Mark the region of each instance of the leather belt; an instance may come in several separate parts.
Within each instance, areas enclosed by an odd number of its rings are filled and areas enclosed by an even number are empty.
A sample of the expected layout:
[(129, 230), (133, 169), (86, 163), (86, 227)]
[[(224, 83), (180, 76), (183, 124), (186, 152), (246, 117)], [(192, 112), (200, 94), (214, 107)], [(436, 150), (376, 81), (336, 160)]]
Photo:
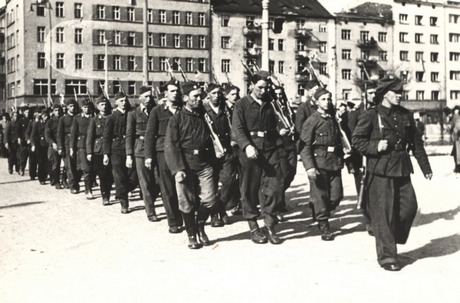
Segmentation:
[(144, 140), (145, 137), (140, 135), (138, 135), (137, 134), (136, 139)]
[(184, 148), (183, 150), (185, 154), (196, 156), (199, 156), (203, 154), (211, 152), (209, 148), (203, 149), (188, 149)]
[(314, 150), (321, 150), (331, 153), (335, 152), (335, 151), (337, 147), (338, 146), (314, 146)]
[(262, 131), (251, 131), (250, 134), (253, 137), (257, 137), (264, 138), (266, 134), (266, 132)]

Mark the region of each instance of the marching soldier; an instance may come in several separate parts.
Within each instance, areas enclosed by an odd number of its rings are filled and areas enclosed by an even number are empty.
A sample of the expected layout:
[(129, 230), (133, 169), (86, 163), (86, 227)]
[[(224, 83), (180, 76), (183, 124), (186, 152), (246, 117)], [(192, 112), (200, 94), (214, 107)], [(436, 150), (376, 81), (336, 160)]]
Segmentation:
[(76, 194), (79, 192), (79, 188), (77, 172), (76, 165), (76, 155), (70, 153), (70, 142), (71, 128), (77, 109), (77, 101), (74, 99), (67, 99), (65, 102), (67, 110), (66, 114), (59, 119), (58, 127), (57, 132), (57, 138), (58, 152), (61, 157), (63, 157), (65, 170), (67, 175), (67, 181), (69, 185), (72, 194)]
[(36, 149), (32, 150), (32, 148), (31, 143), (33, 139), (37, 140), (37, 138), (32, 138), (32, 130), (34, 126), (38, 123), (41, 118), (41, 116), (40, 112), (36, 111), (33, 114), (33, 118), (31, 119), (30, 120), (27, 126), (25, 133), (25, 139), (27, 143), (29, 159), (29, 175), (31, 180), (35, 180), (37, 177), (37, 173), (39, 157), (38, 153)]
[(179, 233), (183, 224), (182, 214), (179, 210), (179, 205), (174, 176), (172, 174), (165, 160), (165, 138), (168, 125), (170, 118), (178, 112), (182, 105), (182, 98), (180, 92), (179, 82), (176, 80), (171, 80), (164, 85), (163, 89), (165, 97), (163, 104), (154, 107), (150, 113), (145, 134), (144, 153), (146, 167), (152, 171), (156, 165), (158, 172), (162, 198), (168, 221), (169, 233)]
[(48, 158), (48, 148), (49, 146), (45, 138), (45, 127), (50, 115), (48, 107), (41, 110), (40, 119), (34, 123), (31, 132), (30, 140), (31, 146), (31, 152), (35, 154), (37, 158), (38, 170), (38, 179), (41, 185), (45, 185), (50, 168)]
[[(217, 200), (217, 191), (212, 164), (215, 154), (210, 136), (211, 134), (203, 115), (201, 88), (194, 82), (187, 82), (182, 85), (183, 100), (185, 104), (181, 111), (170, 118), (165, 140), (165, 156), (167, 164), (175, 178), (180, 210), (182, 214), (189, 241), (188, 247), (193, 250), (211, 244), (204, 228), (206, 222)], [(199, 242), (196, 240), (198, 231)], [(195, 210), (198, 214), (195, 220)]]
[[(282, 180), (279, 153), (279, 149), (282, 143), (277, 127), (278, 123), (276, 115), (270, 103), (271, 101), (267, 93), (269, 84), (266, 76), (257, 74), (251, 77), (251, 86), (252, 92), (238, 101), (235, 105), (232, 126), (235, 138), (240, 150), (241, 174), (241, 194), (244, 218), (248, 221), (252, 242), (259, 244), (268, 243), (267, 238), (273, 244), (278, 244), (282, 242), (274, 230), (277, 220), (277, 208), (282, 198), (282, 185), (278, 180)], [(259, 202), (264, 219), (266, 234), (259, 227), (257, 220), (259, 213), (257, 206)]]
[(18, 130), (18, 115), (17, 111), (13, 111), (11, 117), (11, 121), (6, 125), (5, 134), (5, 147), (8, 151), (8, 168), (9, 174), (13, 174), (13, 167), (19, 175), (19, 171), (18, 150), (18, 137), (19, 139)]
[(367, 172), (369, 176), (366, 180), (366, 189), (372, 226), (375, 236), (378, 262), (384, 270), (397, 271), (401, 269), (397, 259), (397, 249), (396, 244), (405, 244), (417, 211), (417, 202), (410, 176), (413, 170), (408, 150), (412, 150), (426, 179), (431, 180), (432, 172), (421, 137), (416, 128), (412, 114), (406, 109), (400, 106), (403, 83), (398, 77), (388, 76), (379, 82), (376, 90), (375, 99), (379, 104), (376, 108), (363, 112), (353, 133), (352, 140), (354, 147), (367, 158)]
[(129, 170), (135, 166), (135, 167), (143, 197), (148, 220), (152, 222), (161, 221), (157, 216), (154, 203), (159, 193), (159, 188), (157, 184), (154, 169), (148, 169), (144, 163), (144, 148), (145, 134), (150, 111), (155, 104), (152, 98), (152, 91), (150, 87), (142, 86), (139, 91), (139, 97), (140, 103), (138, 107), (128, 113), (126, 135), (126, 164)]
[(19, 119), (17, 125), (18, 131), (17, 129), (18, 137), (18, 149), (17, 154), (18, 152), (19, 174), (22, 176), (24, 176), (25, 169), (27, 162), (29, 154), (29, 148), (26, 137), (26, 131), (31, 119), (30, 118), (30, 111), (29, 107), (24, 107), (22, 110), (22, 115)]
[(106, 122), (109, 112), (109, 101), (104, 96), (100, 96), (96, 99), (97, 107), (99, 113), (91, 118), (87, 131), (86, 146), (87, 159), (92, 165), (94, 173), (99, 176), (99, 184), (104, 207), (109, 204), (111, 187), (113, 183), (113, 178), (110, 165), (103, 165), (103, 135)]
[(52, 108), (52, 117), (46, 122), (45, 127), (45, 139), (48, 145), (48, 149), (47, 154), (51, 169), (50, 174), (50, 185), (55, 187), (57, 189), (61, 189), (60, 178), (61, 157), (58, 152), (57, 137), (58, 139), (58, 128), (59, 120), (62, 115), (62, 107), (58, 104), (54, 104)]
[(318, 221), (318, 227), (321, 233), (321, 239), (325, 241), (330, 241), (334, 239), (334, 235), (330, 232), (329, 219), (332, 211), (336, 209), (343, 197), (343, 188), (341, 174), (341, 170), (343, 167), (343, 151), (338, 123), (329, 111), (332, 105), (330, 92), (323, 88), (319, 88), (314, 95), (318, 108), (305, 122), (302, 127), (300, 137), (304, 146), (300, 154), (310, 182), (310, 196), (313, 219)]
[(86, 150), (86, 138), (89, 124), (92, 117), (90, 111), (90, 100), (86, 99), (83, 99), (79, 102), (81, 113), (74, 118), (72, 122), (69, 145), (70, 156), (76, 159), (79, 176), (81, 171), (83, 172), (82, 176), (84, 181), (86, 199), (93, 199), (92, 190), (92, 167), (91, 162), (88, 162)]
[(118, 92), (115, 96), (115, 103), (117, 107), (107, 119), (103, 135), (103, 163), (105, 166), (112, 165), (112, 172), (115, 184), (116, 194), (116, 199), (120, 200), (122, 214), (129, 214), (129, 206), (128, 193), (136, 188), (138, 182), (137, 177), (136, 170), (127, 167), (126, 146), (127, 109), (129, 108), (129, 102), (126, 96), (123, 92)]

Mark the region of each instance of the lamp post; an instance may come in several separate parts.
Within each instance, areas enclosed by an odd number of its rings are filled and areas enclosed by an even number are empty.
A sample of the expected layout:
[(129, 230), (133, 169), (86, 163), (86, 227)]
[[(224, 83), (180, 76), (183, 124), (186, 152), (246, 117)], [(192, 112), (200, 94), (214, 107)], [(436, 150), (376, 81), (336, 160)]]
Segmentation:
[(104, 76), (105, 83), (104, 88), (105, 94), (108, 98), (108, 44), (112, 41), (110, 40), (106, 40), (104, 41), (105, 49), (105, 58), (104, 62), (105, 78)]
[(148, 22), (147, 18), (148, 14), (148, 0), (145, 0), (144, 7), (144, 12), (143, 25), (144, 29), (143, 38), (143, 85), (148, 85)]
[(263, 0), (262, 3), (262, 19), (261, 23), (262, 31), (262, 61), (261, 63), (262, 69), (268, 71), (269, 69), (269, 9), (268, 11), (269, 5), (269, 0)]

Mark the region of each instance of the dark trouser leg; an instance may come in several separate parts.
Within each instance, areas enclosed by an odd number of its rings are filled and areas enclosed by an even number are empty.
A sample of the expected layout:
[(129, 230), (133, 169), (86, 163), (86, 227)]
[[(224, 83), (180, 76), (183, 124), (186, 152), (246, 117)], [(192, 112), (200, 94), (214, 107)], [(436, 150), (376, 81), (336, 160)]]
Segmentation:
[(84, 181), (85, 187), (85, 193), (88, 194), (92, 194), (92, 177), (91, 173), (92, 167), (91, 162), (87, 161), (86, 149), (78, 149), (77, 153), (79, 160), (80, 164), (80, 168), (83, 172), (82, 176)]
[(328, 172), (328, 177), (330, 185), (330, 191), (329, 208), (331, 211), (335, 210), (340, 203), (340, 202), (343, 198), (343, 186), (342, 182), (341, 171), (336, 171), (338, 172)]
[(18, 148), (18, 155), (19, 169), (22, 174), (25, 170), (29, 154), (29, 148), (26, 143), (21, 143)]
[(158, 190), (155, 183), (155, 179), (153, 167), (149, 169), (145, 166), (143, 157), (136, 157), (135, 163), (140, 186), (143, 196), (145, 206), (145, 210), (148, 217), (151, 217), (156, 215), (154, 202), (158, 195)]
[(174, 177), (172, 175), (166, 163), (163, 152), (157, 152), (157, 163), (159, 174), (159, 180), (161, 191), (162, 198), (165, 210), (168, 220), (168, 224), (170, 227), (175, 226), (182, 226), (182, 216), (179, 207)]
[(48, 161), (47, 152), (47, 147), (39, 146), (37, 146), (36, 153), (37, 153), (38, 161), (38, 178), (40, 182), (45, 182), (49, 172), (49, 168), (50, 166)]
[(197, 236), (196, 238), (197, 232), (197, 225), (196, 223), (194, 211), (192, 210), (191, 212), (187, 213), (182, 212), (183, 219), (185, 227), (189, 241), (188, 246), (191, 249), (197, 249), (202, 247), (202, 244), (197, 241)]
[(126, 167), (126, 156), (122, 153), (118, 153), (116, 152), (111, 154), (110, 161), (112, 165), (112, 170), (115, 186), (116, 198), (124, 202), (128, 203), (128, 194), (130, 187), (129, 183), (128, 170)]
[(8, 147), (8, 153), (9, 151), (8, 158), (8, 165), (10, 172), (12, 172), (14, 167), (16, 172), (19, 172), (19, 166), (16, 164), (18, 163), (17, 156), (17, 143), (10, 143)]
[(314, 220), (321, 221), (328, 220), (330, 216), (331, 206), (331, 201), (333, 201), (334, 205), (339, 203), (343, 195), (343, 189), (341, 185), (341, 178), (339, 173), (339, 176), (334, 176), (329, 172), (323, 170), (319, 170), (319, 175), (316, 176), (316, 180), (310, 180), (310, 200), (313, 205), (314, 209), (315, 216)]
[(67, 177), (67, 181), (71, 190), (75, 190), (78, 191), (79, 189), (79, 183), (78, 185), (76, 166), (77, 153), (75, 151), (73, 157), (70, 157), (70, 148), (67, 146), (65, 146), (65, 150), (64, 165), (66, 171)]
[(240, 180), (240, 184), (241, 200), (244, 218), (248, 220), (256, 220), (259, 214), (257, 206), (259, 202), (259, 190), (261, 182), (262, 168), (262, 163), (260, 159), (248, 159), (244, 151), (240, 151), (241, 171)]
[(29, 149), (28, 151), (29, 155), (29, 175), (32, 181), (33, 180), (37, 178), (38, 171), (37, 173), (39, 159), (40, 155), (39, 156), (40, 151), (40, 147), (38, 146), (37, 145), (34, 152), (33, 152)]
[(399, 203), (397, 211), (395, 235), (395, 239), (397, 244), (404, 244), (406, 243), (414, 220), (417, 212), (417, 202), (414, 190), (409, 176), (408, 178), (401, 178), (397, 180), (397, 184), (399, 188)]
[(103, 163), (103, 155), (93, 155), (93, 167), (94, 171), (99, 177), (99, 184), (102, 198), (105, 199), (109, 200), (110, 198), (110, 192), (113, 182), (112, 169), (110, 163), (108, 166), (104, 166)]
[(50, 175), (50, 184), (53, 186), (59, 186), (60, 189), (60, 170), (61, 158), (58, 153), (58, 152), (53, 149), (52, 147), (48, 147), (48, 160), (50, 163), (51, 170)]

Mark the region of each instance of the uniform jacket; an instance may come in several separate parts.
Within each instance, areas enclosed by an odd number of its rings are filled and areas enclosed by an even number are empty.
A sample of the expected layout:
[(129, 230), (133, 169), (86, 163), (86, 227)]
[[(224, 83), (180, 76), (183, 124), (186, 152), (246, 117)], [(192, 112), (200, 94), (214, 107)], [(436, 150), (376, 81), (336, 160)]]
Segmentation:
[(107, 116), (104, 116), (99, 114), (91, 118), (87, 131), (86, 144), (86, 150), (87, 154), (91, 154), (102, 155), (103, 153), (103, 136), (105, 125), (107, 120)]
[(295, 117), (295, 127), (296, 131), (300, 134), (301, 133), (303, 124), (307, 119), (310, 116), (315, 112), (316, 112), (317, 107), (316, 105), (311, 103), (311, 100), (307, 100), (307, 101), (300, 104), (297, 109)]
[(180, 171), (187, 169), (197, 170), (201, 170), (210, 165), (211, 161), (215, 158), (215, 153), (209, 131), (203, 116), (204, 113), (202, 109), (197, 112), (193, 112), (184, 107), (181, 111), (170, 118), (166, 134), (164, 151), (167, 164), (173, 175)]
[(300, 137), (304, 143), (304, 147), (300, 153), (305, 169), (315, 168), (330, 171), (340, 171), (343, 167), (343, 152), (338, 125), (334, 118), (329, 115), (323, 115), (316, 111), (309, 117), (307, 119), (303, 125)]
[[(424, 174), (431, 173), (431, 168), (424, 148), (422, 139), (415, 126), (415, 122), (411, 113), (406, 109), (400, 106), (396, 106), (389, 108), (380, 105), (376, 108), (365, 111), (360, 117), (352, 137), (352, 142), (355, 148), (363, 155), (367, 157), (367, 172), (371, 174), (390, 177), (405, 177), (413, 173), (413, 169), (408, 152), (408, 148), (412, 149), (413, 153), (419, 164)], [(378, 152), (377, 147), (380, 140), (388, 140), (388, 148), (386, 151)]]
[(121, 153), (125, 154), (126, 144), (126, 132), (127, 118), (128, 112), (123, 113), (119, 110), (114, 110), (113, 112), (107, 119), (103, 135), (103, 154), (110, 154), (113, 152)]
[(156, 152), (164, 152), (165, 137), (170, 118), (174, 115), (173, 114), (165, 103), (164, 104), (154, 107), (150, 113), (145, 134), (144, 151), (144, 157), (153, 159)]
[(75, 115), (71, 115), (67, 114), (59, 118), (59, 120), (57, 132), (57, 140), (58, 150), (64, 150), (64, 147), (70, 147), (70, 140), (71, 128)]
[[(126, 155), (133, 155), (136, 157), (144, 157), (144, 148), (145, 134), (149, 117), (141, 108), (141, 105), (136, 108), (128, 113), (127, 121), (126, 134)], [(143, 108), (147, 111), (149, 108)]]
[(45, 138), (45, 131), (46, 123), (49, 119), (47, 121), (43, 121), (42, 119), (37, 120), (39, 121), (33, 122), (30, 139), (31, 143), (32, 146), (36, 146), (39, 145), (43, 147), (48, 147), (48, 143)]
[(11, 122), (6, 125), (5, 134), (5, 142), (10, 144), (19, 142), (18, 141), (19, 136), (18, 133), (18, 129), (17, 124), (18, 126), (18, 122), (17, 120), (15, 121), (12, 120)]
[(229, 119), (227, 111), (225, 104), (220, 105), (218, 108), (218, 112), (216, 113), (209, 104), (205, 104), (204, 107), (206, 112), (211, 119), (214, 125), (214, 129), (222, 144), (225, 149), (229, 150), (231, 147), (230, 143), (231, 141), (231, 133)]
[(54, 116), (47, 120), (47, 121), (45, 125), (45, 139), (47, 142), (50, 147), (53, 143), (57, 144), (58, 129), (59, 117)]
[(32, 129), (34, 126), (38, 121), (38, 120), (33, 119), (29, 119), (29, 122), (27, 124), (24, 135), (25, 140), (30, 140), (31, 142)]
[(233, 114), (232, 125), (235, 140), (242, 151), (250, 144), (260, 150), (268, 150), (283, 145), (277, 129), (278, 123), (277, 118), (269, 102), (264, 102), (260, 105), (250, 96), (246, 96), (236, 102)]
[(82, 114), (81, 114), (74, 117), (71, 128), (70, 143), (70, 147), (76, 149), (86, 149), (86, 139), (88, 127), (90, 122), (91, 118), (90, 116), (87, 117)]
[(27, 117), (20, 117), (22, 118), (18, 119), (17, 126), (16, 125), (17, 129), (18, 137), (22, 139), (23, 141), (26, 140), (27, 140), (27, 129), (31, 120)]

